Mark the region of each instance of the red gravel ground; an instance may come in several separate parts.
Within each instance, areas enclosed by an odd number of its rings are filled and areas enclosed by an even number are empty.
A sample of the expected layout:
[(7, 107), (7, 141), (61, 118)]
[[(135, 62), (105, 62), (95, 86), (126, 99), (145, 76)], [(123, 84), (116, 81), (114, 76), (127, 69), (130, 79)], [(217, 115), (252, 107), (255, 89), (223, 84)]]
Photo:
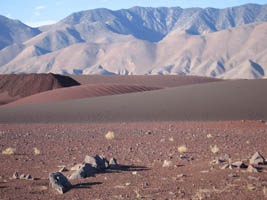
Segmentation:
[[(87, 124), (0, 124), (0, 151), (12, 146), (16, 151), (16, 155), (0, 155), (0, 200), (15, 199), (100, 199), (104, 200), (115, 199), (184, 199), (188, 200), (207, 199), (244, 199), (251, 200), (267, 198), (267, 166), (263, 166), (260, 173), (249, 173), (244, 170), (219, 169), (226, 163), (218, 164), (209, 163), (219, 157), (224, 157), (227, 153), (233, 161), (250, 158), (257, 150), (267, 158), (267, 124), (262, 121), (226, 121), (224, 122), (189, 122), (125, 123)], [(63, 165), (68, 169), (76, 163), (81, 163), (86, 155), (104, 154), (107, 158), (116, 157), (120, 165), (126, 165), (122, 170), (110, 170), (82, 180), (70, 181), (75, 187), (63, 195), (58, 194), (49, 187), (48, 172), (58, 171)], [(9, 179), (15, 171), (26, 174), (28, 173), (40, 180), (17, 180)], [(185, 144), (188, 150), (185, 154), (187, 158), (181, 159), (177, 147)], [(103, 136), (109, 131), (114, 131), (116, 139), (108, 140)], [(175, 166), (167, 168), (162, 167), (164, 159), (174, 162)], [(212, 153), (209, 148), (215, 144), (219, 149), (219, 153)], [(40, 149), (40, 155), (34, 155), (33, 147)], [(145, 134), (150, 130), (152, 134)], [(228, 176), (232, 174), (237, 177)]]

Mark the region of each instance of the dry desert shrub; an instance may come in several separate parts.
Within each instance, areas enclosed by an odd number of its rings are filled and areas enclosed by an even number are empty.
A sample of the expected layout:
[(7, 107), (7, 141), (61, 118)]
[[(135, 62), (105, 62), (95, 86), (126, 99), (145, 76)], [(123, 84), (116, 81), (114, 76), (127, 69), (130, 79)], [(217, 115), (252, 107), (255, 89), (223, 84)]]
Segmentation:
[(265, 197), (267, 197), (267, 187), (265, 186), (264, 185), (263, 192)]
[(16, 149), (10, 147), (8, 148), (3, 151), (2, 150), (2, 154), (7, 155), (14, 155), (16, 153)]
[(256, 189), (255, 185), (251, 184), (248, 184), (247, 187), (249, 191), (253, 191), (256, 190)]
[(214, 154), (219, 152), (219, 147), (218, 149), (217, 145), (213, 145), (215, 146), (210, 146), (211, 152), (214, 153)]
[(208, 133), (207, 138), (212, 138), (213, 137), (210, 133), (209, 135)]
[(105, 137), (106, 139), (111, 140), (115, 138), (115, 136), (114, 132), (110, 131), (105, 135)]
[(40, 155), (40, 150), (38, 150), (35, 146), (34, 151), (35, 156), (36, 155)]
[(186, 153), (188, 150), (186, 146), (184, 145), (178, 147), (178, 152), (181, 153)]

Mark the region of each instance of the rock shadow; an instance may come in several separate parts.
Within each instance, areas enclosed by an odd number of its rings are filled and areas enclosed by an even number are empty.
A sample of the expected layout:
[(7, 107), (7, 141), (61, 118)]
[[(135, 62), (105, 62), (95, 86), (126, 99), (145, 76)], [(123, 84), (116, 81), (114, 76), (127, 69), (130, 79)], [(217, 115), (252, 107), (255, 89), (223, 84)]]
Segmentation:
[(95, 173), (97, 174), (114, 173), (128, 172), (139, 171), (145, 171), (150, 170), (150, 169), (144, 166), (127, 165), (117, 165), (116, 167), (104, 169), (105, 170), (100, 170)]
[(75, 185), (71, 185), (73, 186), (68, 190), (77, 189), (86, 189), (91, 188), (91, 186), (103, 184), (102, 182), (90, 182), (86, 183), (80, 183)]

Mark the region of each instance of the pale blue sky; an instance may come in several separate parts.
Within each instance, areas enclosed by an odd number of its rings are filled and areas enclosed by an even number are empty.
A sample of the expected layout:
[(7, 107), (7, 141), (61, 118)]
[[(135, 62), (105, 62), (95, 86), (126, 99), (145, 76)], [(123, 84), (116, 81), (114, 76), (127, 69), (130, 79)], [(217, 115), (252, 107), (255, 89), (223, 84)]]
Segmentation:
[(201, 8), (209, 7), (222, 8), (236, 6), (245, 4), (250, 3), (263, 4), (267, 4), (267, 0), (221, 0), (223, 1), (215, 0), (0, 0), (0, 15), (3, 15), (13, 19), (18, 19), (23, 22), (32, 26), (37, 26), (52, 23), (60, 20), (64, 18), (74, 12), (91, 9), (98, 8), (106, 8), (116, 10), (123, 8), (128, 8), (136, 6), (153, 7), (176, 7), (178, 6), (183, 8), (194, 7), (203, 7)]

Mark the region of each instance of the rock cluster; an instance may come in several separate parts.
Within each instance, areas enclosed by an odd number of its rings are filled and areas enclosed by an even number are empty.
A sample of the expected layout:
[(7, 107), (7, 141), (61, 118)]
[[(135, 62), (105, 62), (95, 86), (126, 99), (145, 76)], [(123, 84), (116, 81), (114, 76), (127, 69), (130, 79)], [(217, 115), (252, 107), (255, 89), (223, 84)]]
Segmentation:
[(14, 172), (13, 176), (11, 177), (14, 179), (29, 180), (36, 180), (29, 174), (21, 174), (20, 176), (18, 172)]
[(253, 165), (257, 165), (266, 164), (266, 161), (264, 157), (258, 152), (257, 152), (253, 154), (253, 155), (249, 160), (249, 164), (247, 165), (242, 161), (238, 161), (231, 163), (226, 164), (220, 168), (223, 169), (228, 169), (226, 168), (233, 169), (246, 169), (247, 172), (251, 172), (251, 173), (255, 172), (259, 172), (259, 168), (258, 168)]
[[(97, 173), (103, 171), (107, 169), (120, 169), (120, 167), (117, 163), (117, 161), (115, 158), (111, 158), (109, 163), (105, 157), (97, 155), (93, 156), (86, 155), (86, 156), (83, 163), (77, 164), (71, 168), (72, 172), (68, 178), (63, 175), (62, 173), (58, 172), (53, 172), (49, 174), (50, 185), (57, 191), (61, 194), (62, 194), (69, 190), (72, 186), (68, 180), (69, 177), (69, 180), (81, 179), (94, 176)], [(65, 167), (64, 170), (60, 170), (61, 172), (65, 171), (69, 171)]]

